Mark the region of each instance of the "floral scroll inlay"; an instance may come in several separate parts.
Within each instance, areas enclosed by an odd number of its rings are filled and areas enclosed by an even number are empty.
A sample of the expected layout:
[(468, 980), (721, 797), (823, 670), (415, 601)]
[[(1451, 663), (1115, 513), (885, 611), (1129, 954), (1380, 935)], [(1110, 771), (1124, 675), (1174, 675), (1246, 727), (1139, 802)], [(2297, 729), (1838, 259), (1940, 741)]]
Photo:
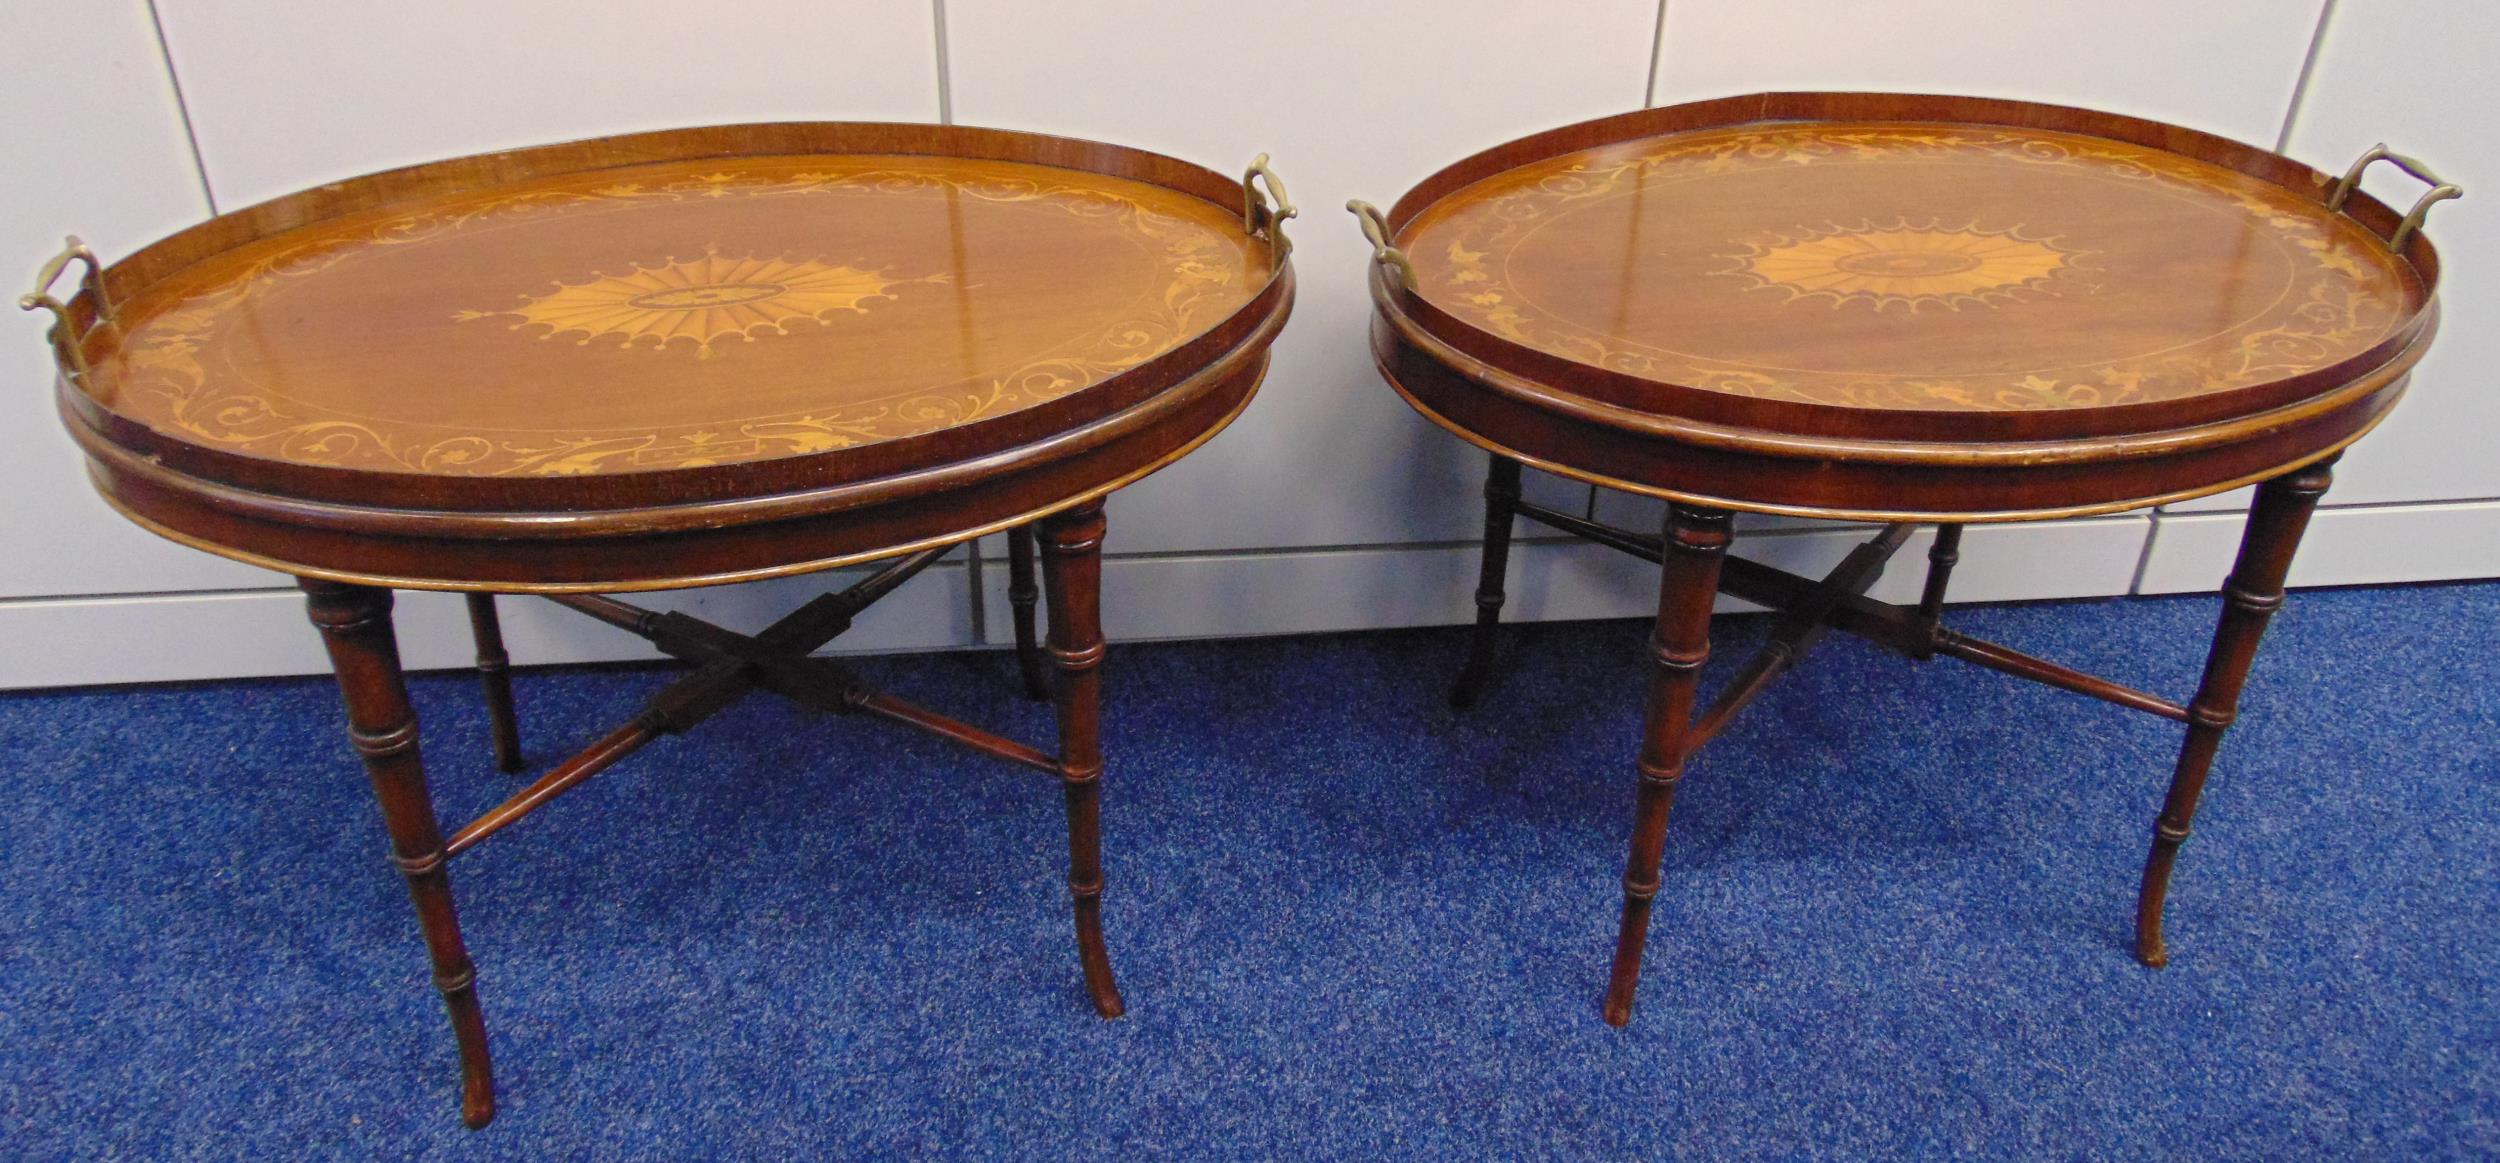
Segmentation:
[[(2088, 137), (2022, 129), (1899, 123), (1746, 127), (1676, 136), (1551, 159), (1501, 177), (1497, 190), (1444, 215), (1429, 211), (1407, 230), (1422, 292), (1435, 305), (1503, 339), (1609, 371), (1738, 396), (1842, 407), (1968, 410), (2087, 408), (2161, 401), (2236, 389), (2314, 370), (2364, 351), (2399, 325), (2407, 313), (2399, 265), (2365, 232), (2316, 212), (2301, 195), (2238, 179), (2179, 155)], [(1601, 202), (1732, 176), (1864, 166), (1870, 175), (1935, 163), (1994, 167), (2009, 175), (2074, 177), (2111, 191), (2141, 190), (2234, 215), (2288, 259), (2289, 286), (2273, 306), (2200, 341), (2071, 365), (1925, 375), (1881, 371), (1803, 370), (1676, 349), (1547, 311), (1509, 276), (1512, 260), (1539, 229)], [(1948, 318), (1948, 312), (2108, 291), (2118, 284), (2113, 246), (2079, 249), (2059, 229), (1916, 216), (1768, 225), (1765, 233), (1736, 237), (1690, 274), (1724, 279), (1739, 300), (1765, 290), (1901, 320)]]
[[(1209, 221), (1168, 212), (1089, 177), (1005, 164), (966, 174), (952, 163), (864, 156), (827, 158), (804, 169), (756, 162), (752, 167), (657, 182), (605, 180), (457, 200), (423, 212), (277, 245), (226, 283), (200, 290), (187, 306), (134, 326), (114, 375), (127, 399), (146, 401), (147, 420), (212, 447), (304, 463), (463, 475), (566, 475), (702, 465), (821, 452), (900, 439), (1013, 411), (1076, 392), (1153, 358), (1217, 320), (1249, 295), (1226, 214)], [(912, 198), (1020, 206), (1101, 225), (1104, 237), (1123, 236), (1161, 266), (1161, 288), (1029, 361), (886, 398), (664, 429), (504, 431), (447, 435), (392, 429), (296, 402), (222, 368), (215, 376), (203, 361), (235, 328), (236, 309), (336, 266), (462, 234), (572, 213), (724, 200)], [(606, 274), (518, 298), (519, 306), (451, 312), (451, 327), (503, 324), (585, 344), (604, 341), (665, 356), (711, 356), (735, 336), (762, 342), (802, 318), (831, 323), (899, 301), (909, 284), (952, 282), (947, 272), (912, 278), (813, 258), (710, 254)]]

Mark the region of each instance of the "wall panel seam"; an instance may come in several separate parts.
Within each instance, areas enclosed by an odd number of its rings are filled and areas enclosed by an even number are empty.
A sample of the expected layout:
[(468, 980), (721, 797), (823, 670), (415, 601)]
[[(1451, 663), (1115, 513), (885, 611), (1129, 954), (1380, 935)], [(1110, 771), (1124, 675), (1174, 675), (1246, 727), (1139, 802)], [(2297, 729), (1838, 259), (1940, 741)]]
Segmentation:
[(71, 594), (24, 595), (0, 598), (0, 608), (35, 607), (76, 603), (175, 600), (298, 593), (295, 586), (272, 586), (213, 589), (198, 589)]
[(1663, 39), (1666, 28), (1668, 0), (1659, 0), (1651, 39), (1649, 67), (1643, 99), (1643, 107), (1655, 107), (1663, 52)]
[[(1405, 553), (1479, 549), (1483, 542), (1473, 539), (1308, 546), (1248, 547), (1232, 549), (1105, 552), (1105, 561), (1235, 560), (1361, 553)], [(1810, 525), (1746, 530), (1741, 537), (1746, 543), (1840, 533), (1854, 533), (1879, 527), (1875, 522), (1833, 522)], [(2106, 525), (2128, 523), (2151, 525), (2144, 513), (2136, 512), (2047, 522), (1984, 523), (1977, 528), (2013, 528), (2056, 525)], [(1545, 546), (1582, 544), (1581, 539), (1565, 534), (1514, 535), (1513, 546)]]
[(2152, 564), (2155, 542), (2159, 535), (2160, 510), (2156, 508), (2145, 514), (2145, 534), (2139, 549), (2139, 556), (2125, 592), (2130, 596), (2142, 595), (2144, 583)]
[(158, 8), (158, 0), (147, 0), (147, 9), (160, 54), (175, 101), (179, 118), (198, 182), (211, 217), (219, 215), (218, 202), (205, 165), (205, 161), (187, 99)]
[(955, 124), (951, 95), (951, 60), (949, 47), (947, 10), (945, 0), (931, 0), (934, 35), (935, 73), (937, 88), (939, 124), (950, 125)]
[[(2352, 513), (2402, 509), (2422, 509), (2492, 505), (2500, 502), (2500, 497), (2464, 497), (2409, 500), (2359, 501), (2341, 504), (2323, 503), (2316, 510), (2320, 513)], [(2227, 518), (2244, 519), (2249, 511), (2245, 506), (2222, 509), (2202, 510), (2154, 511), (2157, 518), (2166, 521), (2193, 518)]]
[(2280, 132), (2274, 144), (2274, 153), (2286, 153), (2306, 102), (2308, 91), (2330, 23), (2336, 11), (2338, 0), (2324, 0), (2296, 79)]

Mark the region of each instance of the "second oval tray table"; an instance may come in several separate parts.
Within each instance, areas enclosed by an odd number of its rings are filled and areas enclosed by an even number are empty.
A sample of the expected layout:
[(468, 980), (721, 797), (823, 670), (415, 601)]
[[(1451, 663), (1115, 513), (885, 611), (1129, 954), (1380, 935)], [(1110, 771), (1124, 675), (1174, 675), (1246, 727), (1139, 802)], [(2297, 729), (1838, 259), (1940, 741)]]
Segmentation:
[[(102, 268), (74, 239), (24, 304), (54, 310), (61, 410), (104, 497), (134, 521), (183, 543), (302, 578), (457, 1034), (468, 1125), (490, 1121), (495, 1101), (482, 1015), (446, 875), (447, 861), (658, 737), (684, 731), (754, 689), (930, 732), (1051, 776), (1065, 791), (1077, 939), (1092, 1003), (1105, 1018), (1121, 1013), (1100, 921), (1098, 602), (1104, 495), (1195, 449), (1248, 405), (1292, 300), (1283, 192), (1260, 158), (1242, 181), (1135, 149), (1016, 133), (914, 125), (776, 124), (660, 132), (460, 159), (336, 183), (222, 216)], [(393, 587), (468, 591), (501, 762), (520, 759), (493, 593), (537, 593), (649, 640), (693, 666), (627, 723), (446, 838), (432, 808), (390, 618)], [(813, 651), (956, 543), (1008, 530), (1013, 597), (1025, 681), (1040, 686), (1033, 575), (1036, 526), (1048, 589), (1060, 748), (1051, 754), (896, 699)], [(880, 559), (890, 564), (750, 637), (604, 595), (791, 574)], [(84, 285), (65, 303), (46, 288), (80, 260)]]
[[(2008, 101), (1902, 95), (1780, 93), (1698, 102), (1575, 125), (1493, 148), (1432, 175), (1385, 214), (1353, 203), (1375, 247), (1373, 349), (1384, 376), (1424, 415), (1492, 454), (1476, 649), (1452, 699), (1473, 702), (1490, 662), (1514, 514), (1662, 563), (1637, 805), (1605, 1019), (1629, 1020), (1675, 787), (1691, 754), (1830, 628), (1854, 632), (1917, 659), (1943, 654), (2178, 721), (2187, 734), (2144, 868), (2137, 917), (2137, 956), (2163, 965), (2162, 911), (2172, 866), (2297, 544), (2337, 454), (2393, 408), (2435, 330), (2438, 256), (2419, 228), (2429, 207), (2459, 191), (2381, 146), (2337, 179), (2271, 153), (2192, 130), (2089, 111)], [(2184, 705), (1946, 629), (1939, 619), (1963, 524), (2120, 512), (2254, 484), (2260, 485), (2202, 682)], [(1732, 510), (1885, 523), (1819, 583), (1729, 556)], [(1521, 464), (1671, 502), (1662, 533), (1622, 530), (1520, 499)], [(1715, 705), (1693, 715), (1716, 591), (1780, 610), (1771, 643), (1730, 679)], [(1918, 522), (1938, 525), (1923, 600), (1907, 608), (1863, 596)], [(2364, 169), (2384, 159), (2434, 187), (2402, 215), (2357, 189)]]

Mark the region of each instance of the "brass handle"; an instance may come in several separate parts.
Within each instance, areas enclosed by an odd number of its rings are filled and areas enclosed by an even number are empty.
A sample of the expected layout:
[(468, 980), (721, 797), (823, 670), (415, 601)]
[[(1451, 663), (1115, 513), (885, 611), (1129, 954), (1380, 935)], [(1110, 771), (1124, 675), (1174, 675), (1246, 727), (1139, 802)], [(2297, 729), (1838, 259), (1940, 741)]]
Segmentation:
[(1372, 258), (1375, 263), (1388, 265), (1397, 271), (1397, 284), (1410, 293), (1418, 293), (1415, 270), (1407, 255), (1391, 242), (1385, 219), (1379, 210), (1370, 203), (1357, 199), (1346, 203), (1346, 209), (1356, 216), (1363, 232), (1374, 248)]
[(87, 268), (81, 279), (82, 288), (91, 298), (98, 322), (110, 322), (112, 305), (103, 287), (100, 262), (92, 250), (74, 235), (65, 238), (65, 247), (42, 267), (37, 276), (35, 288), (18, 300), (22, 310), (50, 310), (57, 319), (50, 333), (57, 360), (74, 380), (83, 378), (89, 369), (80, 342), (84, 335), (73, 330), (73, 320), (66, 303), (51, 294), (50, 290), (72, 261), (82, 261)]
[(2414, 158), (2393, 152), (2383, 142), (2375, 145), (2351, 166), (2334, 187), (2325, 205), (2328, 210), (2340, 212), (2351, 195), (2358, 187), (2365, 170), (2382, 159), (2391, 162), (2407, 174), (2433, 187), (2416, 202), (2387, 241), (2391, 250), (2401, 251), (2423, 222), (2431, 206), (2440, 201), (2463, 197), (2462, 188), (2434, 174), (2426, 164)]
[[(1298, 210), (1290, 201), (1283, 183), (1269, 165), (1269, 155), (1262, 152), (1251, 161), (1244, 175), (1244, 224), (1246, 232), (1256, 235), (1264, 231), (1271, 243), (1276, 257), (1280, 260), (1290, 252), (1291, 245), (1282, 228), (1283, 221), (1298, 216)], [(1254, 182), (1264, 181), (1266, 190), (1264, 197)]]

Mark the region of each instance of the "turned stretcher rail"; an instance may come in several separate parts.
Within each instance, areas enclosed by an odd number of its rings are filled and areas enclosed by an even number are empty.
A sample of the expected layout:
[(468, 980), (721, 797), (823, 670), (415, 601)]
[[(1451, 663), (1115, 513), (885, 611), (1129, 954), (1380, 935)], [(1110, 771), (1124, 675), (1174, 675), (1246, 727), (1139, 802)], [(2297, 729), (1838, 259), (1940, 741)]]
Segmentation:
[(1720, 734), (1737, 713), (1804, 657), (1832, 626), (1829, 615), (1843, 598), (1862, 595), (1881, 575), (1885, 566), (1913, 532), (1911, 525), (1899, 523), (1889, 525), (1870, 540), (1854, 548), (1802, 601), (1782, 611), (1770, 640), (1751, 657), (1692, 728), (1685, 747), (1695, 752)]
[(696, 664), (697, 669), (652, 695), (641, 713), (465, 826), (445, 842), (446, 856), (458, 854), (508, 827), (665, 734), (684, 732), (759, 686), (818, 709), (841, 714), (858, 713), (910, 726), (995, 757), (1055, 776), (1063, 774), (1059, 760), (1043, 752), (878, 691), (839, 664), (807, 655), (844, 631), (861, 611), (943, 556), (945, 547), (908, 554), (845, 590), (821, 596), (751, 637), (679, 613), (650, 610), (599, 594), (547, 594), (551, 601), (648, 639), (666, 653)]
[(534, 781), (530, 785), (458, 830), (445, 843), (445, 856), (455, 856), (541, 808), (566, 791), (596, 775), (656, 739), (661, 732), (638, 716)]
[(587, 594), (552, 594), (545, 597), (550, 601), (646, 638), (650, 636), (649, 621), (657, 616), (657, 612), (601, 595)]
[[(1914, 658), (1927, 649), (1977, 665), (2177, 721), (2185, 721), (2186, 709), (2175, 702), (1983, 639), (1939, 627), (1931, 634), (1916, 610), (1857, 596), (1843, 597), (1827, 614), (1833, 626)], [(1777, 569), (1731, 556), (1721, 576), (1722, 591), (1779, 610), (1803, 601), (1815, 583)]]
[(1658, 539), (1571, 515), (1524, 500), (1516, 500), (1511, 505), (1517, 514), (1529, 517), (1549, 526), (1628, 553), (1654, 563), (1661, 563), (1663, 550)]
[(1003, 760), (1021, 765), (1056, 778), (1062, 775), (1061, 762), (1052, 755), (884, 693), (864, 690), (857, 698), (856, 707), (862, 713), (921, 730)]
[[(2188, 709), (2177, 702), (1990, 641), (1932, 625), (1923, 607), (1904, 607), (1864, 597), (1862, 592), (1836, 592), (1823, 601), (1830, 578), (1821, 583), (1773, 567), (1731, 556), (1725, 560), (1719, 578), (1720, 591), (1776, 611), (1797, 612), (1811, 605), (1819, 607), (1818, 622), (1915, 658), (1939, 653), (1993, 670), (2179, 722), (2188, 722)], [(1516, 503), (1516, 512), (1547, 525), (1653, 562), (1661, 558), (1657, 540), (1524, 501)], [(1742, 702), (1720, 709), (1729, 696), (1724, 695), (1696, 728), (1696, 747), (1718, 733)], [(1895, 525), (1886, 528), (1885, 535), (1907, 526)], [(1759, 680), (1765, 685), (1777, 670)]]
[(2181, 722), (2188, 721), (2188, 709), (2181, 704), (1991, 642), (1941, 628), (1937, 630), (1936, 652), (1977, 665)]

